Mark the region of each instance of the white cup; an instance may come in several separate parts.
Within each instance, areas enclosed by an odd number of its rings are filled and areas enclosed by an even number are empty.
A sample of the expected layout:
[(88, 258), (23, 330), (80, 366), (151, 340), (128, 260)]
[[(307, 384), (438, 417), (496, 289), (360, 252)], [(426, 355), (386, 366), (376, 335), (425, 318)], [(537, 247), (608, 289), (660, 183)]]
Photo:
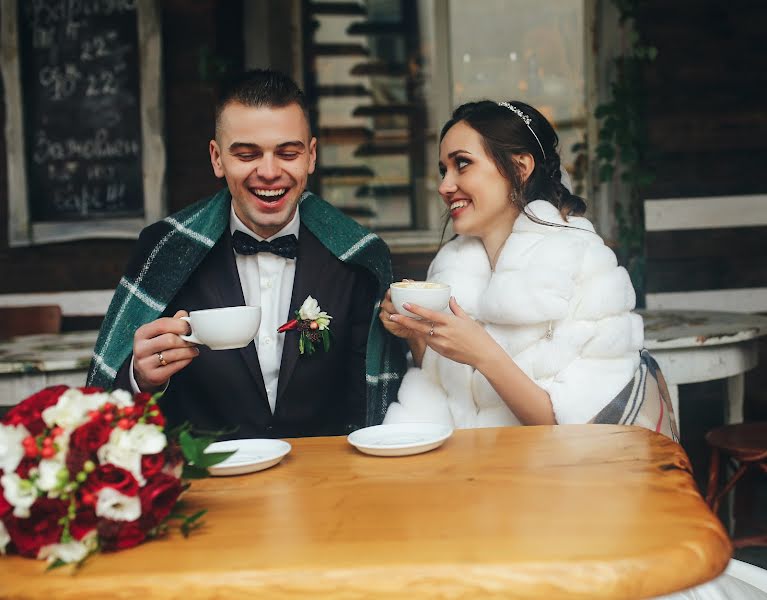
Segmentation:
[(190, 324), (192, 330), (191, 335), (180, 335), (183, 340), (207, 346), (213, 350), (221, 350), (239, 348), (246, 346), (252, 342), (259, 328), (261, 317), (261, 308), (252, 306), (234, 306), (229, 307), (191, 311), (189, 317), (180, 317)]
[(435, 282), (419, 281), (403, 281), (390, 284), (392, 301), (398, 313), (415, 319), (423, 318), (402, 308), (404, 303), (416, 304), (421, 307), (436, 311), (443, 311), (448, 305), (451, 293), (450, 285)]

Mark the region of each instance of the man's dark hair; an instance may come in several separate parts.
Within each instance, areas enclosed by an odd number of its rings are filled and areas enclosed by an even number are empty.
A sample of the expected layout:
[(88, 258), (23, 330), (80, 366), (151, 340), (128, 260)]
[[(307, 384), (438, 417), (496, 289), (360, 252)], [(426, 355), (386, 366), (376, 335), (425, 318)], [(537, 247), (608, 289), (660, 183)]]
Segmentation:
[(227, 105), (234, 102), (251, 107), (285, 107), (295, 103), (301, 108), (309, 124), (308, 105), (304, 93), (292, 79), (283, 73), (269, 69), (254, 69), (234, 75), (225, 81), (220, 88), (219, 99), (215, 108), (216, 132), (219, 128), (221, 114)]

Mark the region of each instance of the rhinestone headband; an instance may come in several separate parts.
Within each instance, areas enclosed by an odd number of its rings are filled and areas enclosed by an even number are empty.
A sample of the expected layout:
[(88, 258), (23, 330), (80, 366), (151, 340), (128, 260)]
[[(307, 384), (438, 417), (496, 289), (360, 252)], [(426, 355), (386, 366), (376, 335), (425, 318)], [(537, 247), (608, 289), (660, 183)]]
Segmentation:
[(546, 155), (540, 140), (532, 128), (531, 123), (531, 118), (526, 114), (516, 107), (507, 102), (497, 102), (498, 106), (504, 107), (508, 109), (521, 118), (535, 138), (538, 143), (545, 160)]

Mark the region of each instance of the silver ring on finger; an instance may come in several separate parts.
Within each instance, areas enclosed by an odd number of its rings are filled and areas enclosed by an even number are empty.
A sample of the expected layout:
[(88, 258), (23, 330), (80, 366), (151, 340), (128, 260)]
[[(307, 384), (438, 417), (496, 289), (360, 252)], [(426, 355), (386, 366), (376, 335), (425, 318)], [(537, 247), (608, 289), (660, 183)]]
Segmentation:
[(429, 332), (429, 336), (433, 336), (434, 334), (434, 324), (435, 323), (431, 322), (431, 326)]
[(157, 355), (158, 360), (160, 366), (167, 366), (167, 362), (163, 356), (162, 352), (158, 352)]

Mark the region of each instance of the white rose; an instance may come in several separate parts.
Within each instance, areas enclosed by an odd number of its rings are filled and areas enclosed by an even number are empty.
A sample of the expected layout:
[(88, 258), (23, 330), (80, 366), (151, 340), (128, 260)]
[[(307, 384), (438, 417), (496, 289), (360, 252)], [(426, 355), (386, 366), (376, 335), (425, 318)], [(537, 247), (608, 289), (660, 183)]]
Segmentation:
[(142, 486), (146, 483), (141, 471), (141, 454), (133, 449), (125, 440), (125, 432), (117, 427), (112, 431), (109, 442), (98, 449), (97, 454), (100, 464), (110, 464), (124, 469), (132, 473), (137, 482)]
[(10, 540), (10, 536), (7, 531), (2, 521), (0, 521), (0, 554), (6, 554), (6, 548)]
[(88, 420), (87, 413), (93, 409), (93, 402), (88, 397), (78, 390), (71, 387), (61, 395), (56, 404), (45, 409), (42, 413), (42, 417), (48, 427), (51, 428), (57, 425), (65, 429), (74, 429)]
[(106, 402), (110, 401), (110, 395), (102, 392), (103, 393), (85, 394), (82, 395), (82, 403), (85, 410), (86, 414), (92, 410), (99, 410)]
[(0, 485), (3, 489), (3, 494), (7, 502), (14, 507), (13, 516), (20, 518), (28, 518), (30, 515), (30, 508), (34, 503), (37, 498), (37, 489), (30, 481), (21, 479), (16, 473), (6, 473), (0, 479)]
[(59, 487), (61, 482), (59, 478), (59, 474), (62, 470), (66, 473), (66, 468), (63, 462), (56, 460), (47, 460), (45, 459), (40, 461), (38, 469), (38, 478), (36, 482), (37, 487), (42, 491), (49, 492)]
[(104, 487), (98, 493), (98, 498), (96, 504), (95, 512), (97, 516), (106, 518), (117, 521), (124, 521), (128, 522), (137, 520), (141, 515), (141, 503), (138, 496), (128, 496), (124, 495), (110, 487)]
[(166, 446), (166, 438), (163, 432), (157, 425), (138, 423), (127, 431), (126, 437), (130, 447), (141, 454), (156, 454), (162, 451)]
[(320, 316), (320, 308), (317, 301), (313, 297), (309, 296), (303, 303), (299, 310), (299, 315), (301, 319), (314, 320)]
[(47, 560), (51, 563), (60, 560), (66, 563), (74, 563), (82, 561), (89, 554), (89, 549), (87, 545), (78, 541), (70, 541), (72, 542), (47, 545), (42, 547), (38, 552), (37, 559), (42, 560)]
[(134, 405), (133, 397), (131, 393), (125, 390), (120, 389), (112, 391), (109, 397), (110, 401), (118, 407), (123, 408)]
[(24, 455), (24, 450), (22, 444), (23, 439), (30, 435), (29, 431), (22, 425), (10, 426), (0, 424), (0, 469), (8, 473), (14, 472), (17, 468)]

